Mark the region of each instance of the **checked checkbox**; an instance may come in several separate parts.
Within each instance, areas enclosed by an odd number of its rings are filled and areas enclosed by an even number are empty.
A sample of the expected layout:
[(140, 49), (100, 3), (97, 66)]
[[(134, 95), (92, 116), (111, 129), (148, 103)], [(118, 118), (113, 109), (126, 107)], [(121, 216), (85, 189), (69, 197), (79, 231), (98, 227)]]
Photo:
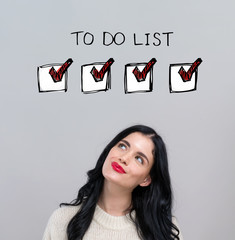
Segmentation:
[(150, 92), (152, 91), (153, 81), (153, 66), (156, 62), (156, 58), (152, 58), (148, 63), (133, 63), (125, 65), (125, 69), (124, 84), (125, 93), (145, 92)]
[(198, 68), (202, 61), (199, 57), (195, 62), (191, 63), (175, 64), (171, 64), (169, 70), (170, 79), (169, 80), (169, 87), (170, 93), (178, 93), (182, 92), (195, 91), (197, 88)]
[(87, 93), (93, 93), (101, 91), (106, 91), (110, 89), (111, 87), (111, 65), (112, 65), (114, 61), (111, 57), (107, 62), (99, 63), (95, 63), (84, 65), (81, 68), (81, 80), (82, 92)]
[(68, 67), (73, 63), (72, 59), (68, 59), (65, 63), (61, 64), (48, 64), (40, 66), (37, 69), (38, 86), (39, 92), (46, 92), (61, 91), (66, 92), (67, 90), (67, 85), (68, 73), (67, 71)]

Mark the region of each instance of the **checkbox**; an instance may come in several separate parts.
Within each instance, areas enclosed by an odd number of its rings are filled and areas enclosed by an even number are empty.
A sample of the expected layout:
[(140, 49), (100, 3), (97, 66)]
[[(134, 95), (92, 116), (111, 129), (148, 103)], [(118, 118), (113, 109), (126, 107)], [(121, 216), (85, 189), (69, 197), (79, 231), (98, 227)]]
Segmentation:
[(189, 81), (184, 81), (179, 73), (180, 69), (182, 69), (182, 66), (185, 71), (188, 71), (192, 65), (192, 63), (184, 63), (182, 64), (170, 64), (169, 71), (169, 87), (170, 93), (178, 93), (182, 92), (195, 91), (197, 87), (197, 81), (198, 69), (195, 69)]
[(111, 69), (109, 66), (102, 75), (102, 78), (99, 79), (94, 76), (92, 72), (94, 71), (94, 69), (98, 71), (102, 71), (101, 70), (107, 62), (103, 62), (101, 63), (95, 63), (83, 65), (81, 67), (81, 82), (82, 92), (85, 93), (93, 93), (101, 91), (106, 91), (110, 89), (111, 89)]
[(50, 70), (53, 66), (56, 71), (64, 64), (48, 64), (40, 66), (37, 68), (37, 72), (38, 86), (39, 92), (50, 92), (59, 91), (66, 92), (67, 90), (67, 86), (68, 72), (66, 71), (63, 75), (62, 79), (60, 81), (56, 82), (52, 79), (52, 77), (49, 73)]
[(146, 68), (147, 63), (133, 63), (125, 65), (124, 85), (125, 93), (147, 92), (151, 92), (152, 91), (153, 83), (153, 70), (152, 68), (148, 70), (148, 72), (144, 78), (145, 79), (138, 80), (136, 76), (133, 72), (136, 68), (137, 69), (141, 72), (145, 68)]

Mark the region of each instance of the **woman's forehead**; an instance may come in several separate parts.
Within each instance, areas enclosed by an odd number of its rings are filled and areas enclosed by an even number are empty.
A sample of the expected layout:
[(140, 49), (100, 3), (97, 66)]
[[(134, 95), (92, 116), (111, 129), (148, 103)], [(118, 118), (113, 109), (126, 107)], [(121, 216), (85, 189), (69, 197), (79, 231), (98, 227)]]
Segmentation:
[(126, 141), (131, 145), (129, 146), (134, 147), (138, 149), (143, 151), (147, 151), (151, 156), (154, 150), (154, 145), (152, 139), (150, 137), (143, 134), (139, 132), (135, 132), (128, 135), (121, 140)]

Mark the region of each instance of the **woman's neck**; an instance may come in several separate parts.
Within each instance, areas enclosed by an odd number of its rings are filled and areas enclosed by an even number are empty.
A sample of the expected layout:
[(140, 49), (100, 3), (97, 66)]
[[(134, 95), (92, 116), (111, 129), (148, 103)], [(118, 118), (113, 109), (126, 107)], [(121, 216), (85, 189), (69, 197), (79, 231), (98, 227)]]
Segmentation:
[(116, 216), (120, 216), (125, 215), (129, 212), (128, 208), (129, 209), (131, 205), (132, 194), (129, 190), (121, 188), (121, 187), (106, 180), (104, 180), (104, 183), (102, 192), (98, 201), (98, 205), (106, 212), (111, 215)]

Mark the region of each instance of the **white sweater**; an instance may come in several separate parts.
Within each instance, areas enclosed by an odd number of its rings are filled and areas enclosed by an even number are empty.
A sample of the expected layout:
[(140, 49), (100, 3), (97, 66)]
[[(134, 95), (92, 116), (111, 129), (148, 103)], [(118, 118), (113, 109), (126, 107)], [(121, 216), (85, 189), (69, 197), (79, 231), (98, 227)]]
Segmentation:
[[(95, 211), (92, 221), (89, 227), (84, 236), (83, 240), (110, 240), (108, 239), (115, 240), (140, 240), (137, 233), (136, 228), (134, 224), (131, 220), (129, 214), (122, 216), (114, 216), (110, 215), (103, 210), (97, 205)], [(46, 228), (44, 233), (43, 240), (68, 240), (66, 232), (68, 224), (72, 218), (79, 210), (79, 206), (64, 206), (54, 211), (49, 220)], [(183, 239), (180, 235), (180, 240), (184, 240)]]

